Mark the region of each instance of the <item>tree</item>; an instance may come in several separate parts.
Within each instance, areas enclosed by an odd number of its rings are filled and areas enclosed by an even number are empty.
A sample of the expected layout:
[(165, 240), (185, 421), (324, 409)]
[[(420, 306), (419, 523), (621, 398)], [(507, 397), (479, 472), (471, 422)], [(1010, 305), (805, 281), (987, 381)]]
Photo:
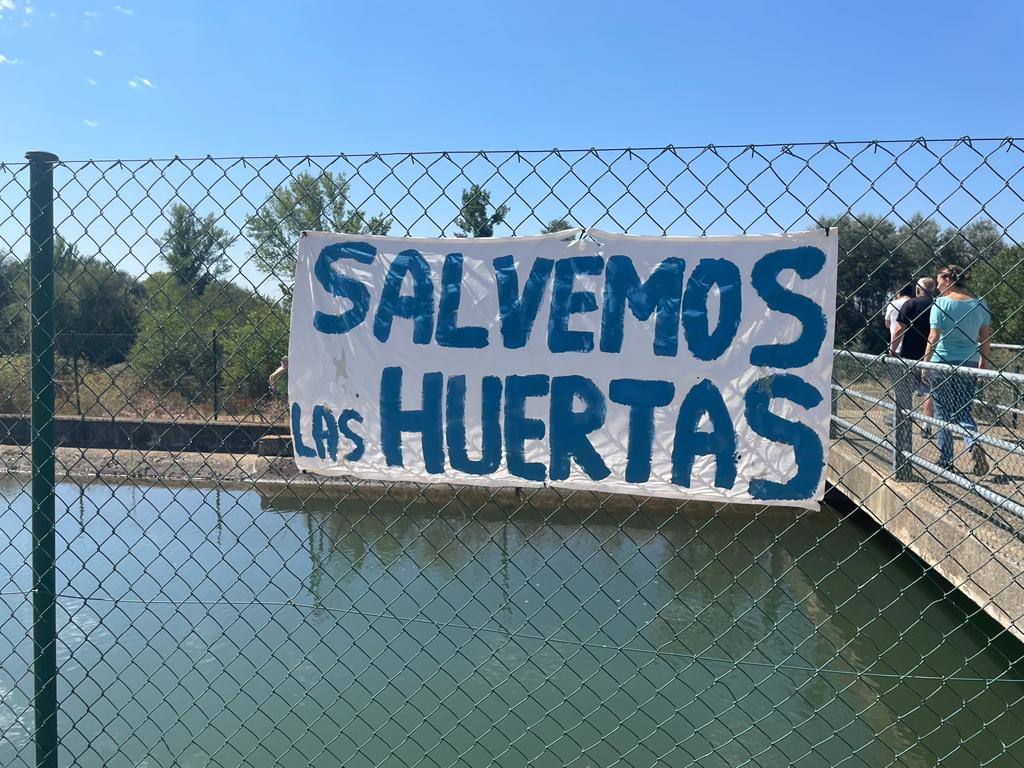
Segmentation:
[(943, 230), (937, 222), (918, 213), (910, 217), (898, 230), (898, 245), (913, 270), (912, 279), (926, 275), (934, 276), (940, 267), (950, 263), (961, 264), (967, 266), (993, 257), (1006, 248), (1001, 232), (995, 223), (987, 219), (980, 219), (962, 227), (949, 227)]
[(66, 357), (80, 356), (94, 365), (107, 366), (124, 361), (134, 343), (138, 328), (142, 292), (135, 279), (100, 259), (83, 257), (77, 254), (65, 260), (55, 274), (54, 324), (57, 332), (56, 351)]
[(214, 372), (224, 366), (224, 356), (221, 351), (228, 346), (231, 336), (247, 323), (248, 314), (269, 303), (266, 299), (226, 281), (216, 281), (210, 284), (202, 295), (195, 294), (169, 273), (157, 273), (146, 280), (144, 285), (148, 298), (140, 320), (138, 336), (130, 356), (131, 367), (146, 384), (155, 384), (178, 392), (190, 399), (205, 399), (211, 396)]
[(509, 207), (503, 204), (495, 209), (493, 214), (488, 214), (487, 210), (490, 205), (490, 193), (479, 185), (473, 183), (469, 188), (462, 191), (460, 214), (455, 223), (461, 230), (455, 233), (457, 237), (491, 237), (495, 226), (503, 223), (509, 212)]
[(160, 241), (161, 253), (172, 274), (182, 286), (201, 296), (209, 284), (227, 272), (231, 268), (226, 252), (234, 240), (225, 230), (217, 226), (215, 218), (212, 213), (201, 219), (192, 208), (183, 204), (176, 204), (171, 208), (170, 225)]
[(392, 226), (392, 219), (382, 214), (368, 218), (363, 210), (350, 205), (350, 186), (344, 174), (326, 171), (317, 176), (302, 172), (288, 184), (275, 189), (255, 214), (248, 219), (245, 225), (246, 234), (251, 243), (254, 260), (260, 270), (275, 280), (285, 296), (290, 296), (295, 267), (297, 242), (303, 231), (326, 231), (356, 234), (386, 235)]
[(0, 354), (11, 355), (27, 352), (28, 321), (27, 298), (28, 283), (27, 264), (18, 260), (12, 253), (0, 258)]
[(277, 368), (281, 360), (288, 352), (289, 316), (282, 307), (267, 302), (247, 310), (244, 323), (232, 328), (224, 342), (224, 378), (227, 397), (238, 395), (251, 400), (264, 396), (267, 392), (269, 375)]
[[(135, 279), (100, 258), (83, 256), (76, 246), (54, 233), (54, 299), (53, 310), (56, 352), (65, 357), (78, 356), (95, 365), (105, 366), (124, 361), (134, 341), (137, 330), (142, 292)], [(30, 286), (29, 281), (29, 262), (9, 256), (0, 262), (0, 353), (13, 354), (26, 350), (29, 325)]]
[(557, 219), (552, 219), (542, 228), (541, 232), (542, 234), (553, 233), (574, 228), (565, 217)]
[(820, 219), (821, 226), (837, 226), (839, 230), (839, 259), (837, 281), (837, 296), (835, 344), (837, 348), (849, 348), (863, 351), (880, 352), (886, 349), (889, 338), (883, 322), (884, 307), (896, 288), (909, 282), (912, 275), (912, 266), (907, 255), (901, 247), (896, 226), (887, 219), (867, 214), (848, 214), (841, 217), (828, 217)]
[(987, 219), (980, 219), (960, 228), (948, 228), (944, 234), (944, 244), (941, 256), (942, 263), (956, 263), (969, 266), (977, 262), (993, 258), (1006, 248), (1001, 232), (995, 223)]
[(952, 263), (973, 265), (976, 270), (1006, 248), (999, 229), (991, 220), (981, 219), (962, 227), (942, 228), (939, 223), (916, 213), (897, 227), (891, 220), (874, 215), (849, 213), (841, 217), (820, 218), (821, 226), (838, 226), (840, 237), (836, 326), (836, 346), (878, 353), (887, 347), (888, 336), (882, 320), (885, 305), (899, 288), (927, 275), (934, 276), (941, 265)]
[(1006, 248), (991, 257), (977, 261), (972, 267), (972, 273), (968, 286), (977, 296), (985, 298), (991, 313), (993, 337), (995, 343), (1024, 344), (1024, 305), (1021, 298), (1024, 294), (1024, 247)]
[(54, 233), (54, 270), (58, 272), (81, 261), (82, 257), (77, 244), (69, 242), (59, 233)]

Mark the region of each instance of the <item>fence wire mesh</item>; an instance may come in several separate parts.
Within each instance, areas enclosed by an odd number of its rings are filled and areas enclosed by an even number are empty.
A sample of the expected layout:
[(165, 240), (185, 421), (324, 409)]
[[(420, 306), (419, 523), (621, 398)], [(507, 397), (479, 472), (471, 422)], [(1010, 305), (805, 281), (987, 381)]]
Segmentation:
[[(811, 144), (56, 162), (54, 184), (58, 728), (61, 765), (631, 766), (1022, 765), (1024, 497), (1024, 359), (1024, 144), (1021, 139), (960, 139)], [(287, 351), (289, 286), (299, 232), (317, 230), (415, 235), (524, 235), (576, 226), (643, 234), (704, 235), (791, 231), (838, 225), (840, 254), (830, 481), (868, 510), (743, 508), (545, 489), (533, 492), (342, 481), (296, 474), (288, 453), (281, 359)], [(28, 164), (0, 164), (0, 492), (7, 503), (0, 515), (0, 766), (33, 765), (32, 574), (28, 440), (29, 387)], [(973, 426), (921, 393), (951, 371), (890, 357), (886, 310), (899, 288), (952, 265), (971, 268), (970, 289), (988, 302), (993, 344), (986, 372), (963, 366), (954, 374), (970, 384)], [(944, 454), (933, 437), (947, 432)]]

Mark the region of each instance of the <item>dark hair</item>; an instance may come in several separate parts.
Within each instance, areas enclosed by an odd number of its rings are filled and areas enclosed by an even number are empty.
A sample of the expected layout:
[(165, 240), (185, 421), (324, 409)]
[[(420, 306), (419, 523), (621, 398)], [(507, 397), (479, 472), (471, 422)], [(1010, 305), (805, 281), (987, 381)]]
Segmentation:
[(939, 270), (939, 275), (947, 277), (954, 286), (963, 286), (970, 280), (971, 271), (969, 268), (953, 264), (949, 264)]
[(916, 297), (915, 284), (913, 283), (909, 283), (902, 287), (899, 291), (898, 295), (910, 298)]

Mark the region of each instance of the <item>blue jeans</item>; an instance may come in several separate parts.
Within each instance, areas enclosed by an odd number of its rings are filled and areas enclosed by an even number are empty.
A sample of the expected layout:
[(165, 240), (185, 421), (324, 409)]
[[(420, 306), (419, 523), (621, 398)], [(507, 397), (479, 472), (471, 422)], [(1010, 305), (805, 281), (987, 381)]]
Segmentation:
[[(972, 414), (972, 406), (976, 385), (976, 378), (968, 373), (929, 370), (936, 419), (942, 421), (958, 424), (970, 432), (976, 433), (978, 429)], [(940, 455), (939, 464), (944, 467), (951, 467), (953, 463), (953, 436), (949, 429), (939, 428), (937, 435), (937, 443)], [(974, 445), (973, 435), (965, 436), (965, 444), (969, 449)], [(960, 367), (971, 368), (976, 367), (973, 363), (964, 363)]]

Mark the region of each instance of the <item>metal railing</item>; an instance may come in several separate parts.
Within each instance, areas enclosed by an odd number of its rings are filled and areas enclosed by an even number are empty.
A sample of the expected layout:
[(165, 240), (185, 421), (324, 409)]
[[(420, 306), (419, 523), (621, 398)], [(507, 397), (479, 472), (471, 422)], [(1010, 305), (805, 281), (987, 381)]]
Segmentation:
[[(0, 167), (0, 493), (8, 504), (0, 519), (0, 766), (524, 766), (1014, 765), (1024, 761), (1020, 708), (1024, 693), (1020, 624), (1024, 541), (1021, 342), (1024, 337), (1024, 144), (1021, 139), (960, 139), (729, 146), (67, 161), (40, 152)], [(287, 351), (290, 282), (299, 231), (315, 230), (412, 235), (524, 235), (576, 226), (642, 234), (695, 236), (840, 228), (830, 482), (864, 505), (809, 512), (539, 489), (534, 491), (363, 482), (298, 474), (288, 454), (285, 403), (266, 381)], [(972, 268), (970, 286), (992, 312), (992, 371), (889, 358), (885, 305), (898, 289), (951, 263)], [(926, 413), (923, 373), (970, 379), (973, 423)], [(952, 455), (943, 455), (925, 429), (948, 432)], [(964, 446), (964, 438), (987, 452), (987, 467)]]
[[(837, 357), (840, 379), (847, 379), (851, 362), (858, 374), (876, 384), (888, 384), (886, 395), (879, 397), (857, 389), (856, 379), (848, 384), (833, 383), (833, 420), (840, 428), (837, 440), (845, 429), (890, 452), (892, 477), (901, 481), (936, 478), (951, 482), (1019, 518), (1024, 533), (1024, 506), (1019, 500), (1021, 487), (1019, 481), (1007, 480), (1024, 472), (1024, 443), (1015, 429), (1017, 423), (1004, 418), (1019, 411), (1024, 375), (997, 370), (972, 368), (839, 350)], [(978, 398), (976, 402), (980, 414), (987, 416), (977, 428), (966, 428), (960, 423), (934, 418), (923, 413), (924, 397), (915, 408), (911, 397), (921, 371), (934, 371), (977, 380), (988, 397), (1005, 399), (1009, 403), (997, 404)], [(955, 436), (992, 449), (996, 454), (994, 471), (987, 470), (973, 480), (947, 463), (945, 467), (925, 456), (933, 449), (928, 439), (915, 447), (915, 426), (921, 427), (923, 435), (932, 435), (944, 430)], [(860, 414), (844, 417), (838, 416), (839, 401), (845, 397), (860, 406)], [(915, 466), (926, 471), (925, 478), (916, 477), (913, 471)], [(877, 417), (879, 413), (887, 413), (879, 426)], [(874, 432), (863, 425), (876, 427)]]

